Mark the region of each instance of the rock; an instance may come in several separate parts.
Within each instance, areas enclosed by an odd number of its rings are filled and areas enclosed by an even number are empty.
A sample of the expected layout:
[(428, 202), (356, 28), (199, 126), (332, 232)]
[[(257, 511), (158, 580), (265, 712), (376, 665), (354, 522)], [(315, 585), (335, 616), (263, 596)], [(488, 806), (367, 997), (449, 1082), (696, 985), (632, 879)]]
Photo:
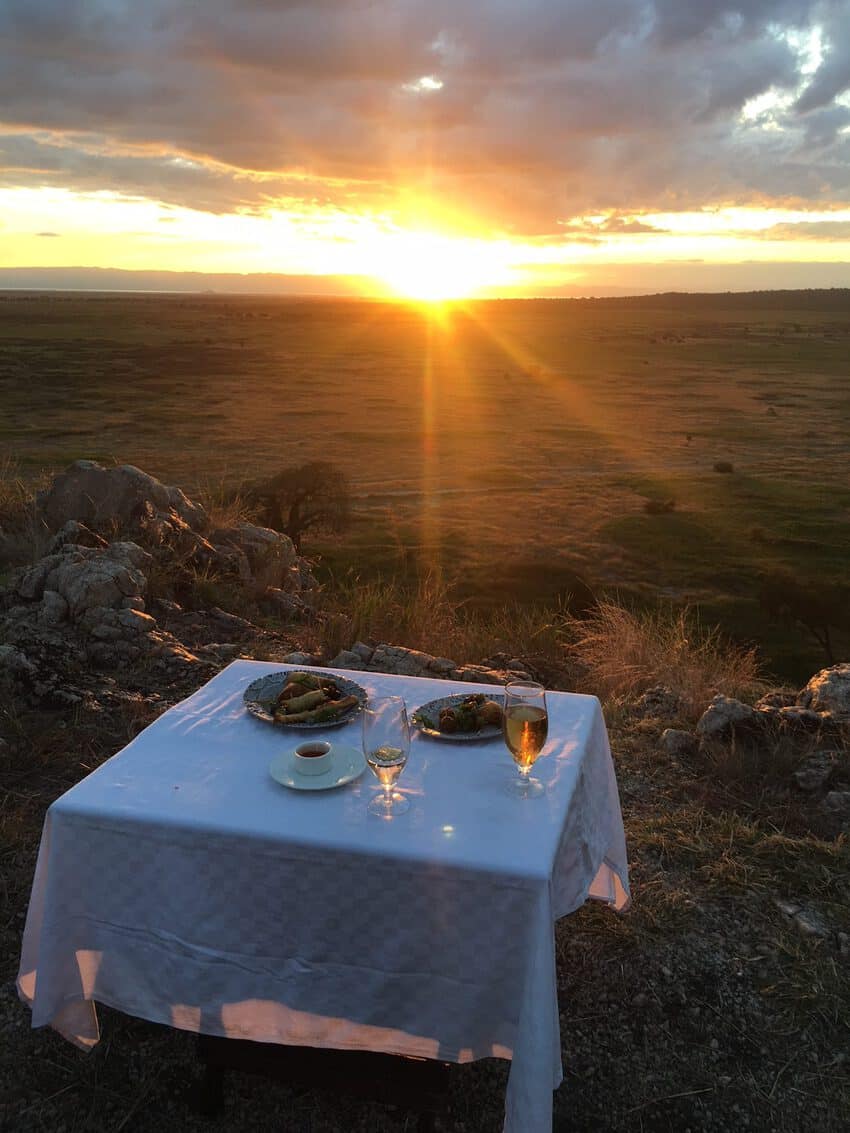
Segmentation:
[(55, 590), (44, 589), (37, 616), (40, 623), (47, 625), (57, 625), (68, 620), (69, 606), (65, 598)]
[(751, 707), (738, 700), (721, 695), (716, 695), (696, 725), (696, 731), (699, 736), (706, 739), (716, 738), (734, 732), (748, 729), (753, 730), (758, 726), (760, 714)]
[(698, 738), (690, 732), (670, 728), (666, 728), (661, 735), (661, 744), (666, 754), (675, 758), (692, 756), (698, 749)]
[(29, 601), (39, 599), (44, 591), (46, 581), (51, 572), (62, 560), (62, 553), (55, 553), (44, 557), (25, 572), (16, 585), (16, 592), (22, 598)]
[(154, 513), (175, 514), (194, 530), (204, 530), (208, 522), (206, 513), (200, 505), (190, 500), (178, 488), (167, 486), (132, 465), (106, 468), (93, 461), (79, 460), (57, 476), (49, 489), (37, 498), (46, 523), (51, 530), (58, 531), (71, 518), (96, 527), (115, 526), (133, 529), (144, 516)]
[(785, 727), (801, 731), (808, 730), (817, 730), (824, 722), (823, 718), (814, 710), (795, 705), (782, 707), (777, 709), (775, 718)]
[(159, 609), (166, 613), (180, 613), (183, 611), (183, 607), (177, 602), (163, 598), (156, 598), (156, 604)]
[(442, 657), (434, 657), (431, 661), (429, 668), (435, 674), (439, 676), (448, 676), (451, 672), (455, 670), (456, 666), (455, 662), (450, 659)]
[(272, 605), (276, 613), (287, 620), (304, 621), (309, 621), (315, 618), (316, 614), (315, 609), (304, 601), (299, 594), (285, 591), (276, 587), (268, 587), (263, 594), (264, 600)]
[(120, 626), (133, 632), (139, 634), (150, 632), (156, 628), (157, 624), (155, 619), (149, 615), (136, 609), (128, 609), (124, 608), (118, 611), (117, 619)]
[(808, 792), (815, 792), (824, 788), (832, 777), (837, 767), (837, 753), (832, 751), (821, 751), (815, 753), (802, 764), (793, 774), (793, 778), (797, 786), (802, 790)]
[(130, 596), (123, 599), (121, 603), (121, 608), (126, 609), (135, 609), (144, 612), (146, 608), (146, 604), (143, 598), (134, 596)]
[(14, 677), (25, 677), (36, 673), (36, 667), (23, 652), (17, 649), (12, 644), (0, 644), (0, 675), (4, 672)]
[(835, 721), (850, 721), (850, 663), (843, 663), (822, 670), (812, 677), (800, 694), (798, 704), (819, 713), (829, 713)]
[(850, 815), (850, 791), (846, 790), (834, 790), (827, 793), (823, 801), (823, 805), (828, 810), (837, 813)]
[(97, 547), (103, 548), (107, 545), (107, 541), (84, 524), (75, 519), (69, 519), (54, 536), (47, 549), (48, 554), (60, 551), (68, 544), (72, 544), (80, 546)]
[(428, 674), (430, 664), (435, 660), (432, 656), (417, 650), (386, 644), (379, 644), (375, 649), (367, 667), (372, 671), (411, 676), (422, 676)]
[(793, 918), (794, 924), (803, 935), (813, 937), (822, 937), (827, 935), (828, 930), (820, 918), (810, 910), (800, 910)]
[[(252, 575), (266, 582), (269, 586), (282, 587), (286, 584), (289, 588), (300, 590), (300, 576), (297, 571), (294, 575), (290, 569), (295, 565), (296, 555), (292, 540), (286, 535), (272, 529), (248, 523), (239, 523), (233, 527), (215, 530), (210, 535), (210, 541), (220, 549), (234, 551), (244, 556)], [(293, 580), (298, 580), (298, 585), (293, 586)]]
[(455, 669), (451, 675), (451, 679), (494, 685), (504, 685), (509, 680), (511, 675), (504, 671), (488, 669), (484, 666), (471, 664)]
[(283, 664), (300, 666), (304, 665), (313, 666), (319, 664), (313, 654), (299, 651), (295, 651), (287, 654), (282, 658)]
[(630, 709), (631, 714), (641, 719), (653, 718), (666, 719), (675, 718), (682, 709), (682, 701), (678, 694), (669, 687), (661, 685), (652, 687), (643, 693), (633, 704)]
[(361, 670), (365, 669), (365, 663), (360, 655), (350, 650), (342, 650), (334, 659), (328, 662), (328, 666), (332, 668), (345, 669)]
[(362, 642), (358, 641), (351, 646), (351, 651), (359, 656), (364, 663), (368, 663), (370, 661), (374, 651), (372, 647)]
[(239, 616), (225, 611), (218, 607), (212, 607), (209, 611), (209, 616), (221, 625), (233, 631), (249, 632), (255, 628), (251, 622)]
[(44, 586), (57, 592), (68, 602), (70, 620), (79, 620), (89, 608), (118, 606), (125, 597), (142, 595), (147, 584), (146, 578), (137, 565), (151, 558), (134, 544), (113, 543), (106, 550), (82, 548), (71, 545), (66, 548), (59, 564), (52, 569)]
[(778, 690), (767, 693), (758, 700), (754, 706), (758, 710), (763, 710), (767, 708), (773, 708), (778, 709), (789, 706), (794, 706), (797, 702), (798, 693), (788, 690)]

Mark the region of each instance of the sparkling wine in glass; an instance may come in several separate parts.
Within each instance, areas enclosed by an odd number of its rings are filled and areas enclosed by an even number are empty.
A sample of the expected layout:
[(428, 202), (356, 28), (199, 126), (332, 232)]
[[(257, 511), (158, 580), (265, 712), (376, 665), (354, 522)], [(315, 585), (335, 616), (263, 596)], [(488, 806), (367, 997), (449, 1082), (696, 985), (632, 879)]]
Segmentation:
[(384, 790), (367, 804), (369, 812), (383, 818), (390, 818), (409, 809), (409, 800), (394, 787), (407, 762), (410, 743), (410, 735), (405, 703), (402, 698), (390, 696), (370, 699), (364, 707), (362, 720), (363, 750), (368, 765)]
[(543, 685), (529, 681), (517, 681), (506, 684), (503, 732), (506, 744), (518, 768), (519, 776), (509, 782), (510, 793), (526, 798), (541, 794), (544, 790), (543, 784), (529, 774), (546, 741), (548, 733), (548, 715)]

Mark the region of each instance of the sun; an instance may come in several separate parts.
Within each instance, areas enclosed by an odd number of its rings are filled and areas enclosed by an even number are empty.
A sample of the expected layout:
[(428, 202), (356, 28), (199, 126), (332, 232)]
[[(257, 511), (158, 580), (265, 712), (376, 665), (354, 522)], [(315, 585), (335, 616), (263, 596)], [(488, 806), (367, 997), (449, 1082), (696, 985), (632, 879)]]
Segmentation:
[(399, 297), (426, 302), (439, 302), (472, 297), (483, 288), (495, 282), (487, 257), (477, 254), (471, 242), (433, 234), (419, 233), (395, 233), (381, 237), (370, 251), (370, 274), (389, 286)]

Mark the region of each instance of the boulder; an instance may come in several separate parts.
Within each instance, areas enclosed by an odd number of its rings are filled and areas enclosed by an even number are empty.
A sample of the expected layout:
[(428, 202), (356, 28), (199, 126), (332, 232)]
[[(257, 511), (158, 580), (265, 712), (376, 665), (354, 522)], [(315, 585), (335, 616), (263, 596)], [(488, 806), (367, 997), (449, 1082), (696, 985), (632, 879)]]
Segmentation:
[(824, 807), (829, 811), (844, 816), (850, 816), (850, 790), (833, 790), (826, 795), (823, 801)]
[(90, 529), (84, 524), (74, 519), (69, 519), (55, 534), (47, 549), (48, 554), (60, 551), (68, 544), (74, 544), (79, 546), (98, 547), (104, 548), (108, 542), (98, 534)]
[(673, 758), (691, 757), (698, 749), (698, 738), (692, 733), (682, 730), (666, 728), (661, 735), (661, 745), (665, 753)]
[[(364, 667), (371, 671), (411, 676), (465, 680), (481, 683), (502, 684), (506, 678), (506, 673), (493, 671), (485, 666), (474, 665), (458, 668), (455, 662), (447, 658), (436, 657), (421, 651), (405, 647), (382, 643), (375, 647)], [(359, 643), (362, 654), (368, 653), (369, 647)]]
[(386, 644), (380, 644), (375, 648), (367, 668), (372, 671), (399, 675), (414, 676), (434, 675), (429, 666), (436, 659), (426, 653), (405, 647)]
[(822, 670), (812, 677), (800, 694), (798, 704), (819, 713), (829, 713), (833, 720), (850, 722), (850, 663), (843, 663)]
[(36, 671), (36, 667), (23, 652), (11, 644), (0, 644), (0, 677), (5, 674), (15, 677), (24, 677), (32, 675)]
[(131, 543), (112, 543), (104, 550), (69, 545), (46, 578), (44, 588), (54, 591), (68, 603), (68, 615), (72, 621), (79, 621), (90, 608), (118, 607), (126, 597), (140, 597), (146, 588), (147, 580), (140, 567), (149, 564), (151, 559), (142, 549)]
[(775, 718), (785, 727), (797, 731), (816, 730), (820, 728), (824, 721), (822, 716), (814, 710), (796, 705), (782, 707), (776, 710)]
[(755, 709), (738, 700), (721, 695), (716, 695), (696, 725), (696, 734), (705, 739), (718, 738), (738, 731), (753, 730), (758, 727), (760, 715)]
[(67, 620), (69, 613), (69, 605), (65, 598), (55, 590), (45, 589), (43, 593), (37, 616), (40, 623), (47, 625), (57, 625)]
[(787, 690), (776, 690), (765, 694), (756, 702), (754, 706), (757, 710), (776, 709), (796, 705), (798, 695), (795, 691)]
[[(494, 670), (481, 665), (470, 664), (456, 669), (450, 675), (451, 679), (461, 681), (502, 686), (515, 675), (502, 670)], [(427, 675), (434, 675), (432, 672)]]
[(201, 505), (188, 499), (180, 489), (166, 485), (132, 465), (107, 468), (93, 461), (79, 460), (55, 478), (50, 488), (39, 495), (38, 500), (44, 519), (50, 530), (58, 532), (71, 518), (96, 528), (114, 526), (133, 529), (143, 519), (152, 515), (173, 513), (194, 530), (204, 530), (208, 522), (206, 513)]
[(339, 669), (358, 670), (362, 670), (366, 667), (362, 658), (356, 653), (350, 650), (342, 650), (336, 657), (327, 663), (329, 667)]
[(318, 663), (316, 657), (312, 654), (300, 651), (296, 651), (286, 654), (282, 659), (283, 663), (288, 665), (303, 666), (312, 666)]
[(289, 621), (309, 621), (315, 618), (316, 614), (315, 609), (303, 600), (299, 594), (291, 592), (275, 587), (268, 587), (263, 594), (263, 598), (279, 616)]
[(217, 529), (210, 534), (209, 538), (220, 554), (234, 553), (243, 556), (248, 565), (250, 575), (260, 578), (271, 586), (298, 590), (302, 589), (299, 572), (296, 566), (296, 553), (291, 539), (286, 535), (269, 528), (243, 522), (229, 528)]
[(828, 784), (836, 769), (838, 760), (836, 751), (821, 751), (815, 753), (804, 762), (793, 774), (793, 778), (796, 784), (801, 790), (811, 793), (821, 790)]

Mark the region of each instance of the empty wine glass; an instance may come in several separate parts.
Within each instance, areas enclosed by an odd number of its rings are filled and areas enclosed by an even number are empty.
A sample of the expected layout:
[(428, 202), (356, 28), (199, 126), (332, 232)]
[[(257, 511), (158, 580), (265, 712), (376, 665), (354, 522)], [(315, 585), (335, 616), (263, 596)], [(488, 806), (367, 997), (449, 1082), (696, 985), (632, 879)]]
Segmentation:
[(369, 699), (363, 710), (362, 724), (363, 750), (367, 763), (383, 788), (382, 793), (371, 800), (367, 808), (371, 814), (388, 819), (407, 810), (410, 802), (401, 792), (393, 789), (407, 762), (410, 744), (409, 727), (405, 702), (401, 697), (389, 696)]
[(531, 769), (546, 741), (548, 733), (548, 715), (543, 685), (530, 681), (516, 681), (506, 684), (503, 732), (505, 741), (519, 772), (519, 777), (510, 781), (509, 786), (510, 793), (526, 798), (541, 794), (544, 790), (543, 784), (530, 775)]

